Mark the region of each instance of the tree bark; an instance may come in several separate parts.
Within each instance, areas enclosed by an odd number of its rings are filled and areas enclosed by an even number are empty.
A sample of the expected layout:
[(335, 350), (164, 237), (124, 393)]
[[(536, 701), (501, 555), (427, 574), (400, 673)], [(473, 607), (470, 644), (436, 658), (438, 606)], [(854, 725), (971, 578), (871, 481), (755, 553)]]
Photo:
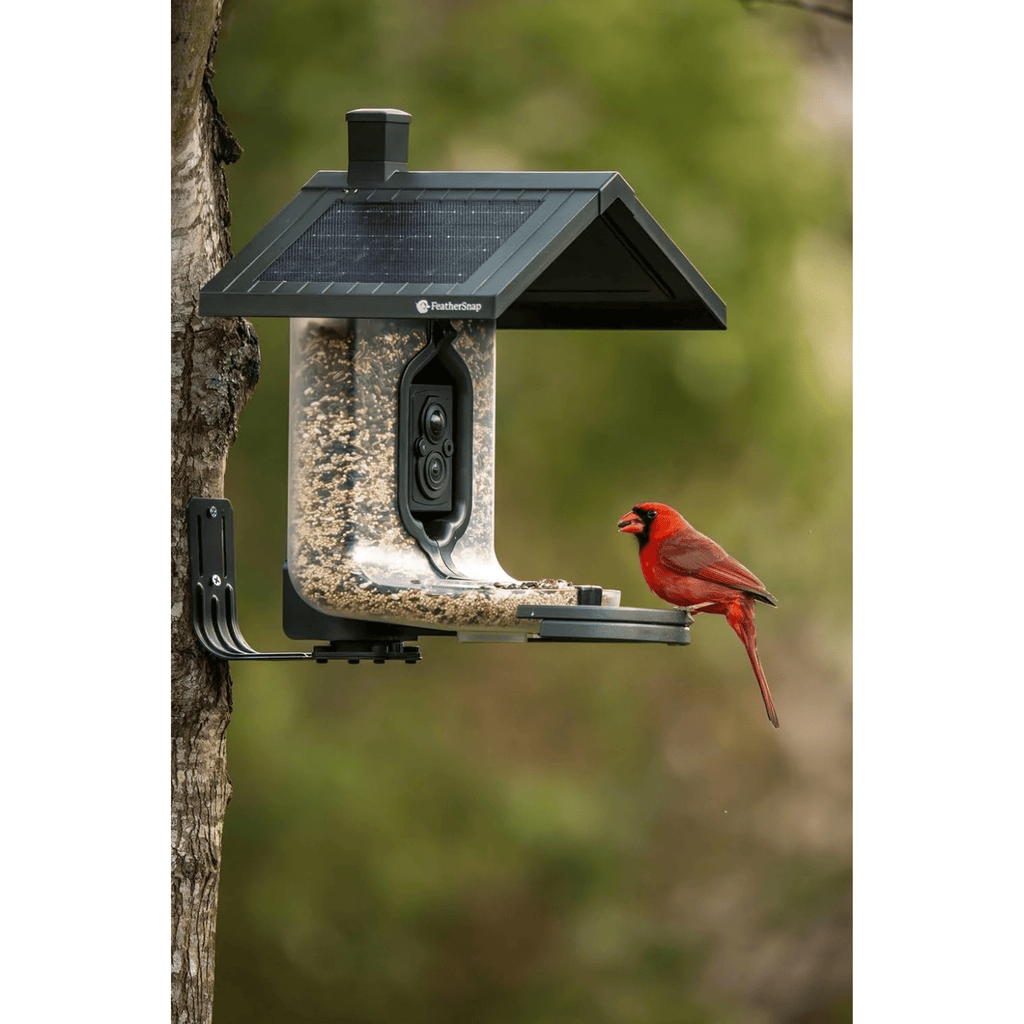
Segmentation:
[(231, 681), (226, 662), (206, 656), (191, 629), (186, 504), (191, 496), (222, 497), (227, 452), (236, 435), (238, 414), (259, 378), (259, 350), (253, 330), (243, 319), (201, 317), (198, 313), (199, 288), (230, 259), (228, 196), (224, 168), (242, 152), (218, 113), (210, 84), (222, 0), (172, 0), (172, 88), (171, 179), (172, 303), (171, 307), (172, 375), (171, 617), (172, 1023), (195, 1024), (212, 1020), (215, 932), (223, 818), (231, 792), (226, 759), (226, 731), (231, 715)]

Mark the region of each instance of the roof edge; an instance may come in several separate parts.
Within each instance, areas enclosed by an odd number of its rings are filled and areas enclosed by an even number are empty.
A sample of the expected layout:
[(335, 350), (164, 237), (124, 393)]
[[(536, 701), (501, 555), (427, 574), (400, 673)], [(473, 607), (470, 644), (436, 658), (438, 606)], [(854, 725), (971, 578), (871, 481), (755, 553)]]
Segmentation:
[[(397, 171), (379, 186), (391, 189), (440, 188), (467, 190), (493, 189), (498, 190), (520, 189), (527, 190), (543, 189), (550, 190), (602, 190), (613, 184), (616, 179), (632, 192), (618, 173), (605, 171), (583, 172), (466, 171)], [(323, 170), (316, 173), (302, 186), (303, 190), (321, 189), (367, 188), (363, 182), (350, 182), (347, 171)]]

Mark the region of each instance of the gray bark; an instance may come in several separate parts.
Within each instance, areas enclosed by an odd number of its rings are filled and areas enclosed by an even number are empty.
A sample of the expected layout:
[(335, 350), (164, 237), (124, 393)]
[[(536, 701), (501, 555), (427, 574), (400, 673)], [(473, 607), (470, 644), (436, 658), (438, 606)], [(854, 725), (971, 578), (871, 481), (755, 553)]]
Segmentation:
[(222, 0), (172, 0), (172, 97), (171, 178), (172, 302), (171, 306), (172, 376), (171, 624), (172, 682), (171, 808), (172, 814), (172, 1022), (194, 1024), (212, 1020), (215, 932), (223, 819), (231, 791), (226, 759), (226, 731), (231, 715), (231, 680), (226, 663), (203, 654), (192, 631), (185, 506), (191, 496), (222, 497), (227, 451), (235, 436), (238, 416), (259, 375), (259, 352), (255, 336), (244, 319), (200, 317), (198, 313), (198, 290), (230, 257), (228, 201), (224, 165), (238, 158), (241, 151), (219, 116), (210, 84)]

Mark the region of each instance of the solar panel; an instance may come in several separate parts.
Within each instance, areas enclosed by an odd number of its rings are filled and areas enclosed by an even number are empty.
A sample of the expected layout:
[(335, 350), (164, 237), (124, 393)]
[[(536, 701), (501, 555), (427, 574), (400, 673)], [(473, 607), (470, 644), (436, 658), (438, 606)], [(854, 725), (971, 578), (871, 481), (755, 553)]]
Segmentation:
[(352, 282), (401, 284), (409, 281), (459, 285), (474, 273), (542, 205), (539, 199), (476, 201), (436, 199), (381, 202), (366, 202), (338, 199), (259, 275), (262, 281)]

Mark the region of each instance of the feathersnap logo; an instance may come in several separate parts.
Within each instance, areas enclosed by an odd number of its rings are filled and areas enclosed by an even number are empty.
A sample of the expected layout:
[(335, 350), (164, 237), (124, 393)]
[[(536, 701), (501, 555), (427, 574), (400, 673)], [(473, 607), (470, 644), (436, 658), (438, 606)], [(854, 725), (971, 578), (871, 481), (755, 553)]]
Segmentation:
[(481, 303), (443, 301), (441, 302), (421, 299), (416, 302), (415, 307), (420, 314), (426, 314), (430, 312), (441, 312), (445, 313), (456, 312), (479, 312), (483, 309)]

